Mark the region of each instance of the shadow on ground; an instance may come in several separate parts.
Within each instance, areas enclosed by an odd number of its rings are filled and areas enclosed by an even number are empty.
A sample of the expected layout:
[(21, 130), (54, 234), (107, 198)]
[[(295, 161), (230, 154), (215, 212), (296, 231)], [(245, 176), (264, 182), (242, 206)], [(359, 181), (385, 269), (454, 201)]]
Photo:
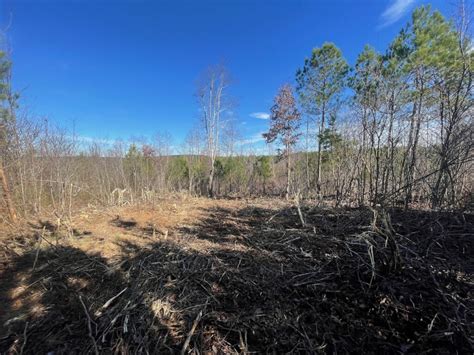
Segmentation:
[[(363, 237), (370, 228), (371, 211), (356, 209), (304, 209), (305, 227), (293, 208), (276, 209), (250, 206), (236, 210), (212, 207), (204, 211), (205, 218), (191, 225), (178, 227), (165, 236), (143, 236), (149, 240), (145, 247), (122, 240), (120, 257), (109, 261), (71, 246), (51, 245), (37, 254), (33, 247), (22, 255), (11, 253), (9, 262), (0, 269), (0, 299), (1, 303), (0, 353), (83, 353), (88, 352), (113, 353), (172, 353), (184, 350), (195, 353), (272, 352), (345, 353), (472, 352), (472, 299), (473, 217), (469, 216), (392, 211), (392, 220), (403, 263), (402, 269), (389, 273), (381, 267), (387, 259), (383, 240), (375, 236)], [(137, 227), (137, 234), (144, 233)]]

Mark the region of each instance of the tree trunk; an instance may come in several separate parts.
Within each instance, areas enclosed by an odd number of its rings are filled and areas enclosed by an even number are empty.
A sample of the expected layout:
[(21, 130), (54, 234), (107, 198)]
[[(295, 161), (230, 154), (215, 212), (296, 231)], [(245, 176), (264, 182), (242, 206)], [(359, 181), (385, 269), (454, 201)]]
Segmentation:
[(214, 178), (214, 171), (215, 173), (214, 163), (215, 162), (211, 161), (211, 168), (209, 176), (208, 193), (209, 197), (212, 198), (214, 194), (213, 190)]
[(2, 190), (2, 195), (6, 205), (10, 220), (12, 223), (16, 223), (17, 219), (16, 211), (15, 211), (11, 197), (6, 176), (4, 171), (3, 164), (3, 163), (0, 159), (0, 183)]
[(316, 176), (316, 180), (317, 194), (320, 199), (321, 191), (321, 169), (322, 163), (321, 146), (322, 148), (321, 141), (321, 136), (323, 132), (324, 128), (325, 120), (325, 106), (323, 105), (321, 116), (321, 121), (319, 129), (318, 146), (318, 160)]
[(418, 78), (417, 77), (416, 86), (419, 92), (418, 97), (418, 101), (415, 106), (414, 114), (410, 126), (410, 143), (409, 147), (410, 149), (409, 162), (407, 166), (406, 177), (406, 184), (407, 188), (406, 190), (404, 206), (406, 211), (412, 201), (414, 176), (414, 172), (416, 164), (417, 154), (417, 149), (419, 137), (420, 128), (421, 124), (421, 114), (423, 102), (424, 87), (424, 83), (422, 79)]
[(310, 188), (310, 181), (309, 162), (309, 118), (306, 123), (307, 123), (306, 126), (306, 185), (307, 191), (309, 194)]
[(287, 146), (287, 173), (286, 192), (286, 200), (289, 200), (290, 190), (290, 173), (291, 169), (290, 162), (290, 157), (289, 146)]

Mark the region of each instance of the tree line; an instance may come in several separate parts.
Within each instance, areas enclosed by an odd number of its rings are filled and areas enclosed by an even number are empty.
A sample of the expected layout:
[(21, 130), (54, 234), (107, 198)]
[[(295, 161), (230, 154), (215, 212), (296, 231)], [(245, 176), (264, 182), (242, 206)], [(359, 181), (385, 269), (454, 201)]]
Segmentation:
[(198, 82), (195, 96), (201, 117), (196, 127), (189, 133), (178, 154), (171, 147), (171, 137), (162, 133), (152, 142), (128, 144), (118, 142), (111, 146), (92, 143), (86, 146), (75, 136), (54, 128), (45, 121), (28, 119), (18, 107), (18, 96), (11, 87), (11, 63), (7, 51), (0, 52), (0, 185), (2, 199), (0, 206), (13, 222), (19, 210), (25, 215), (47, 211), (68, 215), (76, 207), (92, 202), (119, 204), (155, 201), (166, 193), (182, 191), (195, 195), (220, 196), (281, 195), (290, 198), (295, 195), (349, 205), (377, 205), (410, 207), (421, 205), (433, 208), (471, 208), (473, 199), (473, 90), (472, 85), (473, 45), (466, 11), (462, 11), (457, 22), (449, 21), (429, 7), (420, 7), (413, 12), (411, 20), (381, 54), (370, 46), (364, 47), (352, 68), (333, 42), (314, 49), (296, 72), (294, 84), (284, 83), (276, 94), (270, 115), (268, 132), (262, 136), (271, 147), (265, 155), (257, 147), (244, 150), (233, 116), (235, 101), (230, 93), (232, 80), (224, 66), (214, 66), (205, 71)]
[(265, 137), (269, 143), (279, 136), (283, 147), (283, 155), (287, 162), (287, 196), (290, 189), (290, 150), (297, 144), (301, 118), (300, 109), (307, 119), (307, 127), (314, 125), (316, 152), (315, 166), (311, 166), (310, 154), (307, 149), (305, 183), (297, 182), (297, 189), (304, 187), (318, 198), (332, 195), (337, 203), (348, 200), (360, 204), (400, 204), (407, 208), (414, 203), (422, 203), (433, 208), (452, 207), (472, 202), (473, 97), (472, 84), (473, 44), (469, 34), (468, 20), (461, 15), (457, 25), (448, 21), (438, 12), (427, 6), (415, 10), (409, 23), (390, 44), (384, 54), (367, 45), (359, 55), (353, 68), (349, 67), (340, 50), (332, 43), (325, 43), (319, 48), (315, 48), (296, 74), (296, 95), (299, 99), (298, 106), (288, 83), (277, 94), (271, 117), (271, 128)]

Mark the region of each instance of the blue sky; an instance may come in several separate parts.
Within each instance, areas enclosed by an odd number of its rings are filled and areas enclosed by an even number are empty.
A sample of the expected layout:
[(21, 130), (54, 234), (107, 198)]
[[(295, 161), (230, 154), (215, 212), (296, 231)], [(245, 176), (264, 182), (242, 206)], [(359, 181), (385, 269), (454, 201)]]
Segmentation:
[(22, 96), (21, 103), (35, 117), (46, 117), (52, 122), (75, 132), (86, 139), (105, 139), (151, 137), (157, 132), (169, 132), (178, 144), (198, 119), (198, 109), (193, 95), (198, 75), (210, 64), (225, 63), (234, 78), (232, 93), (239, 103), (236, 115), (242, 136), (248, 142), (257, 141), (268, 125), (264, 113), (268, 112), (275, 92), (283, 82), (294, 82), (294, 75), (312, 49), (330, 40), (340, 47), (349, 63), (353, 64), (358, 54), (367, 42), (382, 52), (408, 19), (412, 9), (417, 5), (429, 3), (449, 17), (454, 10), (447, 0), (259, 0), (168, 0), (164, 1), (90, 0), (77, 1), (67, 0), (0, 0), (1, 29), (8, 26), (8, 35), (14, 63), (13, 84)]

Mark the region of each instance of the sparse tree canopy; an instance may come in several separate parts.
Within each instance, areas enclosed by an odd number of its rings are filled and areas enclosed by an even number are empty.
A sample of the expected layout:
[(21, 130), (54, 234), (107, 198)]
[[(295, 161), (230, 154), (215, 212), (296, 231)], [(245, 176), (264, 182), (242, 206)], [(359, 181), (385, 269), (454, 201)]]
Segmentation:
[(338, 97), (344, 86), (349, 67), (342, 55), (341, 51), (332, 43), (324, 43), (322, 47), (313, 49), (311, 57), (306, 59), (303, 68), (298, 70), (296, 75), (297, 83), (297, 88), (301, 101), (302, 105), (307, 113), (313, 115), (321, 115), (331, 109), (337, 102)]

